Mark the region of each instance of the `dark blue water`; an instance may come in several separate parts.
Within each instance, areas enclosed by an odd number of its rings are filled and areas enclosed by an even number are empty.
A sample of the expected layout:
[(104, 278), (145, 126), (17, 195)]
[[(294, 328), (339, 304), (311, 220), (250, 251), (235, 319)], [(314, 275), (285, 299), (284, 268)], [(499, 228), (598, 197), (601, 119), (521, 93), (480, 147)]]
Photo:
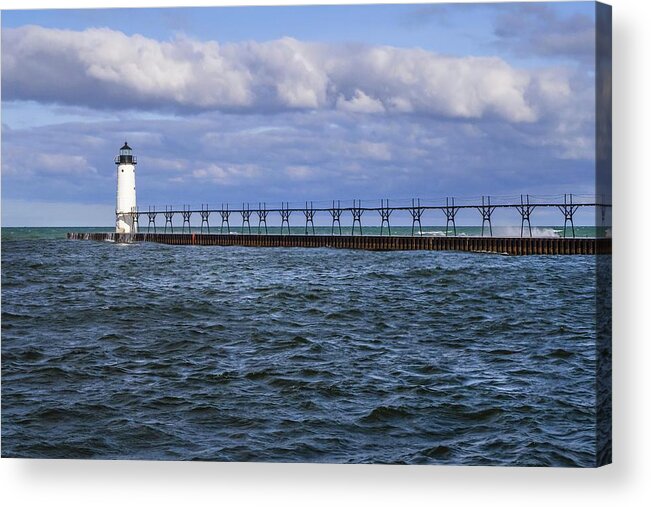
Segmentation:
[(595, 259), (589, 256), (507, 257), (498, 255), (424, 251), (384, 252), (308, 249), (168, 246), (150, 243), (126, 245), (66, 240), (58, 230), (2, 231), (2, 457), (219, 460), (316, 462), (588, 466), (595, 465)]

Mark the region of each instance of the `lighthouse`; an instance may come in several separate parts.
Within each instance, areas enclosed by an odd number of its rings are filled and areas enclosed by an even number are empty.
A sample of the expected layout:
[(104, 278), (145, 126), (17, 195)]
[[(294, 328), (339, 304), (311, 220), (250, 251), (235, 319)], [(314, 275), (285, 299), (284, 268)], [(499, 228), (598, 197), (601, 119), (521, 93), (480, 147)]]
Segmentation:
[(136, 201), (135, 170), (137, 161), (126, 141), (119, 151), (119, 155), (115, 159), (115, 163), (117, 167), (117, 188), (116, 211), (116, 232), (123, 233), (137, 233), (137, 219), (134, 220), (134, 212), (136, 212)]

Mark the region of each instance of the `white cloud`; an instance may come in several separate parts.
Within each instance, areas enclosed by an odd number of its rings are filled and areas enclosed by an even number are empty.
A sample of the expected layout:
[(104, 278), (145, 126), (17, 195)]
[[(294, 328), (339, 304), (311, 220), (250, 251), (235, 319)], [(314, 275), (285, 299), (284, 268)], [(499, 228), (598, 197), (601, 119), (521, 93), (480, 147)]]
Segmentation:
[(151, 156), (149, 155), (144, 160), (146, 170), (154, 171), (158, 173), (164, 172), (165, 173), (177, 173), (186, 171), (188, 167), (188, 162), (182, 159), (169, 157), (165, 158)]
[(295, 180), (308, 180), (315, 175), (316, 171), (312, 168), (308, 166), (304, 166), (289, 166), (285, 169), (285, 173), (290, 179)]
[(366, 141), (361, 141), (355, 144), (352, 151), (358, 153), (361, 158), (382, 161), (389, 161), (392, 157), (390, 148), (387, 143), (383, 143)]
[(256, 166), (252, 165), (224, 165), (211, 164), (192, 170), (191, 174), (194, 179), (222, 185), (234, 185), (244, 180), (249, 180), (258, 177), (261, 173), (260, 169)]
[(89, 165), (85, 157), (79, 155), (54, 153), (44, 153), (37, 156), (37, 163), (43, 170), (43, 172), (54, 174), (70, 175), (92, 173), (98, 172), (95, 168)]
[(556, 76), (554, 81), (533, 71), (516, 69), (498, 57), (448, 57), (423, 50), (376, 46), (309, 43), (287, 38), (266, 42), (219, 43), (214, 41), (203, 42), (181, 37), (166, 42), (103, 28), (75, 31), (26, 26), (15, 29), (4, 29), (2, 35), (2, 86), (5, 100), (31, 100), (90, 106), (95, 108), (130, 109), (220, 110), (237, 112), (282, 111), (301, 109), (337, 109), (360, 113), (416, 113), (448, 118), (477, 119), (489, 116), (516, 123), (537, 121), (541, 95), (563, 91), (565, 76)]
[(385, 112), (385, 109), (383, 105), (379, 100), (371, 98), (362, 91), (357, 88), (353, 97), (347, 100), (342, 94), (337, 99), (336, 108), (343, 111), (358, 113), (376, 113)]
[(36, 152), (25, 149), (8, 149), (3, 145), (2, 175), (8, 176), (29, 177), (37, 174), (56, 177), (65, 176), (78, 176), (83, 177), (97, 174), (97, 169), (89, 162), (85, 156), (72, 153)]

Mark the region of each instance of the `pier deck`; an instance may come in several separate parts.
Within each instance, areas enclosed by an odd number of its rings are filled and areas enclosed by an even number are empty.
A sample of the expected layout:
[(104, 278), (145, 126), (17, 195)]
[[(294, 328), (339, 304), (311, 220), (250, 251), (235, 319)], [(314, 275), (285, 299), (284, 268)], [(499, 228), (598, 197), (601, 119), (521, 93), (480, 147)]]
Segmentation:
[(225, 246), (268, 247), (337, 248), (382, 251), (411, 250), (486, 252), (514, 255), (582, 255), (611, 254), (611, 238), (496, 237), (380, 236), (296, 235), (217, 234), (186, 233), (182, 234), (140, 233), (132, 234), (110, 233), (88, 233), (70, 232), (67, 239), (78, 240), (111, 241), (120, 243), (139, 242), (152, 242), (173, 245)]

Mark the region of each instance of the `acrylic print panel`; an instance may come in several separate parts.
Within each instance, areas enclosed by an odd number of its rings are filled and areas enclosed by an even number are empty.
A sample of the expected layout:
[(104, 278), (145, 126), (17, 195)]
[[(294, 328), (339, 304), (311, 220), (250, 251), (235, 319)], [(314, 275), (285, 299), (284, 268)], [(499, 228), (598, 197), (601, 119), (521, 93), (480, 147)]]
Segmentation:
[(611, 19), (609, 6), (588, 2), (15, 11), (2, 12), (2, 457), (594, 467), (610, 462)]

